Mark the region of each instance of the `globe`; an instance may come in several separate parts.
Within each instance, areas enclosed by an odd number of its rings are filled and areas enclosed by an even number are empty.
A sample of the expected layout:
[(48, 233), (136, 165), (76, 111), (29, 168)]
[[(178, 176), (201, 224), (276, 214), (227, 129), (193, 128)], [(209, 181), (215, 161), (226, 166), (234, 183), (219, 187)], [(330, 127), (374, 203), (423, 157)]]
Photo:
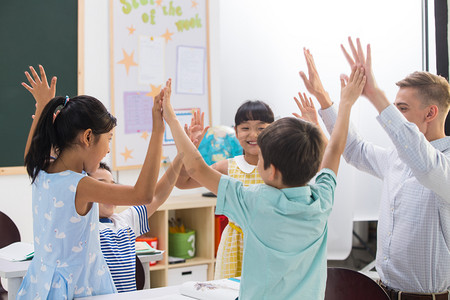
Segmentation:
[(239, 143), (235, 135), (234, 129), (228, 126), (221, 125), (209, 128), (201, 142), (198, 149), (207, 164), (211, 165), (219, 161), (236, 156), (242, 154), (242, 148)]

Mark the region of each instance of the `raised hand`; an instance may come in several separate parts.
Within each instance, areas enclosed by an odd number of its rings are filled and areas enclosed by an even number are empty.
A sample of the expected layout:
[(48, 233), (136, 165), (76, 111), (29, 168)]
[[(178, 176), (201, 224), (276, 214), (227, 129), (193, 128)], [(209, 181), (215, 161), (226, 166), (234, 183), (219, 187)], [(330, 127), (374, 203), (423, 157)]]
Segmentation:
[(195, 110), (192, 117), (190, 126), (189, 127), (186, 123), (184, 129), (186, 133), (195, 146), (198, 148), (199, 145), (204, 136), (209, 128), (209, 126), (204, 127), (204, 112), (200, 113), (199, 111)]
[(318, 117), (317, 112), (312, 101), (312, 99), (307, 97), (305, 93), (303, 93), (303, 96), (300, 92), (298, 93), (300, 100), (300, 102), (295, 96), (294, 99), (301, 113), (301, 116), (297, 113), (293, 113), (294, 116), (301, 119), (312, 123), (319, 126)]
[(166, 122), (168, 118), (176, 118), (173, 108), (171, 104), (171, 79), (169, 78), (166, 83), (166, 85), (163, 90), (164, 90), (164, 96), (162, 100), (162, 106), (163, 116)]
[(153, 109), (152, 110), (153, 126), (153, 130), (155, 130), (164, 131), (163, 110), (162, 106), (163, 104), (163, 99), (165, 95), (165, 88), (163, 88), (160, 92), (159, 94), (154, 97)]
[(351, 75), (347, 83), (345, 77), (341, 75), (340, 81), (341, 79), (341, 100), (340, 105), (344, 105), (346, 104), (353, 105), (361, 94), (366, 83), (366, 77), (364, 73), (364, 68), (355, 66), (353, 66)]
[(366, 84), (362, 92), (363, 95), (370, 99), (377, 93), (379, 89), (377, 84), (373, 73), (372, 66), (371, 51), (370, 44), (367, 45), (367, 58), (364, 54), (359, 37), (356, 40), (357, 47), (356, 48), (350, 36), (348, 39), (350, 49), (352, 53), (353, 59), (346, 50), (344, 46), (341, 43), (341, 48), (343, 52), (345, 57), (349, 64), (352, 69), (354, 66), (363, 67), (365, 71), (366, 80)]
[(52, 77), (50, 86), (49, 87), (45, 71), (42, 65), (39, 65), (40, 77), (32, 66), (29, 67), (31, 74), (27, 71), (24, 72), (28, 80), (29, 84), (22, 82), (22, 86), (26, 89), (32, 94), (36, 101), (36, 109), (42, 110), (45, 106), (51, 99), (55, 97), (57, 80), (56, 76)]
[(316, 97), (320, 104), (323, 109), (329, 107), (332, 103), (327, 92), (325, 90), (320, 79), (314, 60), (312, 55), (308, 49), (304, 48), (303, 50), (308, 70), (308, 78), (303, 71), (299, 72), (300, 76), (302, 79), (306, 88), (310, 93)]

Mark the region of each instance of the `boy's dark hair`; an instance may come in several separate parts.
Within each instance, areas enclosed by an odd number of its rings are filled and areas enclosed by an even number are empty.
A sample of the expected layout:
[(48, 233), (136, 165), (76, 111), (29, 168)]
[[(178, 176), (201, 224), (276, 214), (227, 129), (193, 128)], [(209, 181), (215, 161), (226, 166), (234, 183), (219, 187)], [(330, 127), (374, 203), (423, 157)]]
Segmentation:
[(272, 123), (274, 120), (274, 115), (271, 109), (267, 104), (262, 101), (258, 100), (248, 100), (241, 105), (238, 109), (235, 115), (235, 127), (242, 123), (251, 120), (256, 120), (261, 121), (267, 123)]
[(318, 170), (322, 160), (324, 151), (324, 142), (319, 128), (313, 124), (293, 117), (286, 117), (276, 121), (264, 129), (258, 137), (257, 141), (264, 161), (264, 169), (266, 169), (272, 164), (281, 172), (283, 184), (291, 187), (304, 186), (314, 177)]
[[(95, 137), (101, 134), (107, 133), (113, 129), (116, 125), (116, 118), (109, 113), (105, 107), (100, 101), (93, 97), (83, 95), (71, 98), (67, 103), (65, 97), (55, 97), (45, 106), (37, 125), (32, 140), (29, 151), (25, 158), (25, 164), (28, 174), (34, 182), (40, 170), (45, 170), (49, 166), (51, 149), (55, 149), (57, 156), (65, 149), (73, 145), (75, 139), (80, 132), (89, 129), (91, 129)], [(54, 114), (58, 109), (60, 112), (54, 120)], [(95, 139), (94, 142), (99, 141)]]
[(103, 169), (109, 172), (109, 173), (113, 173), (112, 172), (110, 168), (105, 162), (101, 161), (99, 165), (99, 169)]

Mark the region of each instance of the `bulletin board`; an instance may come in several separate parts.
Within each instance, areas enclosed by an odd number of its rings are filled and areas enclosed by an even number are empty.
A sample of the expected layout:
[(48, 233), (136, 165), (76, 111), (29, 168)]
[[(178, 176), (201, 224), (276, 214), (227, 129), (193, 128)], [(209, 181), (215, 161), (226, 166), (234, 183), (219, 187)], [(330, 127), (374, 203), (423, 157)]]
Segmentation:
[(21, 1), (2, 1), (0, 12), (0, 38), (2, 42), (0, 60), (0, 129), (0, 138), (2, 145), (0, 149), (0, 175), (26, 174), (24, 163), (24, 149), (32, 121), (31, 115), (35, 113), (35, 101), (30, 93), (22, 86), (20, 82), (28, 82), (24, 74), (32, 65), (37, 71), (39, 64), (43, 65), (49, 81), (53, 75), (58, 77), (56, 94), (74, 96), (83, 92), (84, 73), (83, 69), (84, 9), (84, 0), (72, 0), (68, 1), (50, 0), (43, 1), (23, 0)]
[[(143, 1), (129, 0), (110, 0), (111, 98), (111, 111), (117, 119), (117, 126), (114, 132), (112, 147), (112, 164), (114, 170), (141, 168), (145, 157), (152, 132), (152, 116), (153, 98), (158, 94), (168, 78), (172, 78), (172, 91), (171, 102), (182, 125), (189, 124), (194, 110), (205, 112), (205, 124), (211, 124), (210, 99), (208, 5), (208, 0), (147, 0)], [(163, 160), (172, 158), (177, 153), (171, 133), (166, 123), (163, 145)]]

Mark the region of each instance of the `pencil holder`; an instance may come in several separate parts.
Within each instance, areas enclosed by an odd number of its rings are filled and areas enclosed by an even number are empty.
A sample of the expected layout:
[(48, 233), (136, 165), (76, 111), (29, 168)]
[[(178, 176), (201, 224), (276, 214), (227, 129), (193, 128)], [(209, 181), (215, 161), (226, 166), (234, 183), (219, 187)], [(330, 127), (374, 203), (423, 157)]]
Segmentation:
[(178, 257), (188, 259), (194, 257), (196, 249), (195, 244), (196, 243), (195, 238), (195, 230), (190, 230), (185, 233), (169, 233), (169, 256)]

